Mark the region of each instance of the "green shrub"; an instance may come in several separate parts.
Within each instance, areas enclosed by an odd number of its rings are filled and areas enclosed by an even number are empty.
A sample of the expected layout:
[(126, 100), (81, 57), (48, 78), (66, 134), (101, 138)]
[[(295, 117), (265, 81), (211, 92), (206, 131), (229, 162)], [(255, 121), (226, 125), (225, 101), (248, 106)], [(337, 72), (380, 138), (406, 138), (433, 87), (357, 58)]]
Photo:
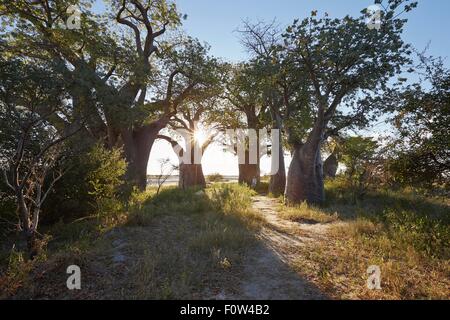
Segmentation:
[(125, 173), (126, 163), (123, 159), (121, 150), (117, 149), (109, 150), (99, 144), (90, 147), (76, 156), (71, 157), (69, 165), (71, 169), (54, 185), (54, 190), (49, 196), (44, 205), (42, 218), (44, 223), (54, 223), (60, 220), (69, 221), (79, 218), (93, 215), (102, 216), (109, 214), (114, 214), (121, 209), (121, 189), (123, 185), (122, 177)]
[(435, 219), (423, 214), (419, 214), (410, 210), (397, 210), (392, 208), (384, 211), (382, 219), (386, 226), (391, 237), (396, 243), (410, 245), (422, 252), (431, 257), (438, 257), (450, 259), (450, 228), (440, 219)]
[(221, 184), (216, 186), (214, 186), (208, 190), (211, 201), (215, 209), (224, 213), (230, 213), (243, 210), (246, 210), (251, 207), (252, 201), (251, 196), (257, 194), (247, 186), (238, 184)]
[(97, 215), (102, 216), (115, 214), (121, 210), (121, 203), (118, 197), (119, 189), (123, 183), (122, 177), (125, 173), (126, 167), (126, 163), (122, 156), (121, 149), (108, 150), (100, 145), (96, 145), (87, 155), (85, 159), (84, 164), (88, 171), (85, 180), (88, 186), (88, 194), (93, 197), (90, 202), (94, 209)]
[(214, 182), (220, 182), (224, 180), (224, 178), (221, 174), (217, 173), (213, 173), (213, 174), (208, 175), (206, 179), (207, 179), (207, 181), (211, 183)]

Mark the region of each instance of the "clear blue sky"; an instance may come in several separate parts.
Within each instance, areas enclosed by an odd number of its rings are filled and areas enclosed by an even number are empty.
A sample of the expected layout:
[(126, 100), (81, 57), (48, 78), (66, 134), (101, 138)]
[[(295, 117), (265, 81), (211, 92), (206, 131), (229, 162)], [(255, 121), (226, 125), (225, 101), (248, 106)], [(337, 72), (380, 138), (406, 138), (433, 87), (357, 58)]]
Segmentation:
[[(176, 0), (179, 11), (188, 15), (188, 19), (182, 23), (188, 34), (208, 43), (212, 46), (211, 51), (216, 56), (235, 61), (245, 59), (246, 55), (243, 51), (238, 39), (238, 35), (235, 31), (241, 24), (242, 20), (247, 19), (255, 21), (259, 19), (269, 21), (276, 18), (282, 27), (289, 25), (294, 19), (307, 17), (312, 10), (317, 10), (321, 13), (327, 12), (333, 17), (341, 17), (347, 14), (358, 15), (361, 10), (372, 4), (374, 0)], [(418, 7), (405, 15), (409, 20), (406, 26), (404, 37), (406, 41), (413, 44), (417, 49), (422, 50), (431, 41), (429, 53), (435, 56), (449, 57), (450, 53), (450, 0), (418, 0)], [(104, 11), (104, 4), (102, 0), (96, 0), (93, 10)], [(446, 65), (450, 65), (449, 60)]]
[[(341, 17), (347, 14), (358, 15), (361, 9), (373, 4), (373, 0), (242, 0), (178, 0), (177, 4), (180, 11), (187, 14), (188, 18), (184, 23), (184, 29), (191, 35), (209, 43), (213, 54), (231, 60), (240, 60), (246, 56), (242, 49), (238, 40), (238, 35), (234, 32), (244, 19), (257, 20), (255, 19), (270, 20), (276, 18), (282, 26), (288, 25), (296, 18), (303, 18), (308, 16), (312, 10), (317, 10), (321, 13), (327, 12), (333, 17)], [(422, 50), (431, 41), (429, 53), (433, 55), (447, 57), (450, 53), (450, 0), (420, 0), (417, 8), (406, 15), (409, 20), (405, 30), (405, 40), (413, 44), (417, 49)]]

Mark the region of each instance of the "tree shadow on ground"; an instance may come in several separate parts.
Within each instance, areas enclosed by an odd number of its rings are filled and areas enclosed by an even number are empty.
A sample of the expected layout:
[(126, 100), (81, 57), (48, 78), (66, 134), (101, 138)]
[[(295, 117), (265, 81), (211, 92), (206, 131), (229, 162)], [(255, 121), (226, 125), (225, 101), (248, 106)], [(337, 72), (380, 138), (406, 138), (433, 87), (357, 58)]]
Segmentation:
[(297, 273), (290, 267), (288, 262), (276, 250), (266, 243), (260, 241), (246, 259), (244, 267), (244, 273), (246, 277), (242, 279), (241, 285), (242, 295), (234, 298), (265, 300), (318, 300), (331, 299), (325, 294), (313, 283)]
[[(218, 205), (197, 189), (184, 191), (176, 188), (169, 188), (143, 202), (135, 214), (143, 215), (139, 219), (130, 217), (132, 223), (114, 227), (105, 233), (85, 237), (83, 230), (93, 230), (88, 221), (70, 226), (73, 230), (65, 231), (70, 237), (57, 239), (61, 241), (57, 252), (49, 252), (49, 259), (39, 265), (30, 273), (30, 277), (13, 298), (36, 299), (327, 299), (316, 286), (294, 271), (278, 252), (258, 236), (258, 230), (254, 225), (254, 217), (243, 213), (219, 212), (213, 210)], [(68, 290), (66, 286), (66, 267), (73, 264), (79, 265), (82, 272), (82, 290)], [(230, 207), (239, 205), (230, 193)]]

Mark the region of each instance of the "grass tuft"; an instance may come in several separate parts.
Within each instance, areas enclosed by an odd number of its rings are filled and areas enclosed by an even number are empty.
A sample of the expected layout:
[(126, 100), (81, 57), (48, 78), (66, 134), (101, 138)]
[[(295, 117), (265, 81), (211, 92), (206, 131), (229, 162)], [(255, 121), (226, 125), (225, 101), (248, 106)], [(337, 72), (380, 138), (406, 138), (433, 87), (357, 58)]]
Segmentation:
[(284, 206), (280, 209), (280, 216), (285, 219), (297, 222), (304, 223), (312, 223), (310, 224), (319, 223), (329, 223), (338, 220), (339, 217), (337, 213), (329, 214), (316, 207), (308, 205), (305, 201), (303, 203), (297, 206), (290, 206), (288, 207)]

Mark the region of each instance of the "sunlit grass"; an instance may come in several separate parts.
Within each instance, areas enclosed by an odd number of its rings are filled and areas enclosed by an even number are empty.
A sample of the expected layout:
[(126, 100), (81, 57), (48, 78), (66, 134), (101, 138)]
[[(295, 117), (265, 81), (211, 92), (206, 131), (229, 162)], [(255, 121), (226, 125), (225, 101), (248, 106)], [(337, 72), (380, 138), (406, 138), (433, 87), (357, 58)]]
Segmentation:
[[(51, 231), (54, 237), (48, 248), (49, 257), (29, 264), (19, 252), (12, 252), (8, 275), (0, 279), (0, 284), (8, 296), (27, 298), (94, 298), (145, 299), (211, 298), (221, 290), (231, 289), (238, 280), (238, 276), (246, 250), (255, 243), (255, 234), (261, 222), (251, 208), (253, 191), (246, 187), (235, 184), (215, 184), (204, 191), (197, 189), (182, 190), (175, 187), (164, 187), (157, 196), (152, 187), (143, 193), (135, 193), (130, 202), (126, 221), (108, 229), (102, 228), (97, 220), (85, 220), (70, 224), (59, 223)], [(65, 268), (72, 264), (79, 265), (83, 271), (84, 291), (79, 295), (65, 288), (66, 273)], [(113, 258), (119, 255), (124, 257), (123, 265), (117, 265)]]
[[(449, 219), (450, 209), (445, 202), (434, 199), (427, 199), (401, 191), (373, 191), (362, 201), (356, 204), (348, 204), (352, 200), (347, 198), (345, 188), (336, 181), (327, 182), (328, 205), (323, 208), (310, 208), (305, 203), (296, 208), (281, 208), (280, 216), (293, 221), (301, 221), (306, 218), (316, 222), (324, 223), (335, 219), (330, 217), (330, 212), (337, 212), (336, 217), (341, 223), (331, 224), (327, 237), (299, 248), (293, 266), (299, 273), (306, 274), (315, 280), (316, 284), (332, 297), (348, 299), (450, 299), (450, 283), (449, 279), (450, 269), (450, 234)], [(366, 285), (367, 269), (371, 265), (378, 265), (381, 270), (382, 290), (369, 290)]]
[(292, 221), (303, 223), (325, 223), (332, 222), (338, 220), (338, 213), (329, 214), (323, 211), (319, 208), (313, 206), (309, 206), (305, 201), (301, 204), (296, 206), (292, 206), (288, 207), (283, 206), (279, 209), (281, 217)]

